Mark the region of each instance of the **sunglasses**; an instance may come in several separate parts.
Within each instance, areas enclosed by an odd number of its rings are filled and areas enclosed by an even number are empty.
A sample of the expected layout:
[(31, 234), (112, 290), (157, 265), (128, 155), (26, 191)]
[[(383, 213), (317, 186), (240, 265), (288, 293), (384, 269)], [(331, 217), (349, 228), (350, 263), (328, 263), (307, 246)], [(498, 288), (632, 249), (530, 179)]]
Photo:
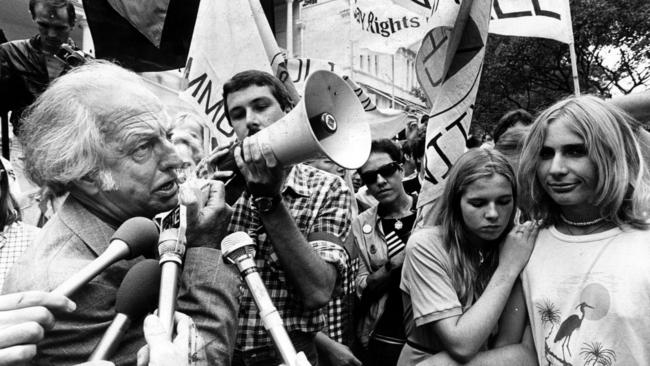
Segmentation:
[(392, 162), (378, 168), (378, 169), (361, 173), (360, 172), (360, 176), (365, 185), (369, 185), (375, 183), (377, 179), (377, 175), (380, 174), (382, 177), (387, 178), (393, 175), (396, 171), (401, 169), (400, 165), (396, 162)]

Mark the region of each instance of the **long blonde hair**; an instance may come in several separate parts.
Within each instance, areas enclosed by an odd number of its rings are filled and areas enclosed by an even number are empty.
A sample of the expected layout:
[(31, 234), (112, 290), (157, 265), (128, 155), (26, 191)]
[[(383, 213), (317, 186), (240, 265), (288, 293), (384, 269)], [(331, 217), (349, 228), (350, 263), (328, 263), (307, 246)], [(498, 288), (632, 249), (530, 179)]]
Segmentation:
[[(473, 302), (484, 290), (498, 264), (499, 243), (503, 240), (513, 226), (515, 213), (517, 190), (515, 176), (512, 168), (504, 156), (496, 150), (488, 149), (472, 149), (461, 156), (456, 162), (451, 169), (442, 195), (436, 206), (436, 225), (440, 226), (441, 239), (450, 255), (452, 268), (452, 283), (461, 302), (464, 306)], [(513, 196), (513, 209), (509, 219), (509, 225), (495, 241), (486, 246), (482, 252), (469, 244), (468, 230), (464, 222), (460, 202), (463, 195), (470, 184), (482, 178), (488, 178), (496, 175), (500, 175), (506, 178), (510, 184)]]
[(589, 159), (593, 162), (598, 180), (594, 193), (594, 204), (599, 208), (601, 216), (613, 222), (618, 226), (629, 224), (641, 229), (648, 229), (648, 212), (650, 200), (650, 176), (635, 131), (636, 121), (621, 109), (594, 96), (570, 97), (559, 102), (542, 112), (537, 118), (524, 144), (518, 174), (524, 210), (534, 219), (543, 221), (547, 226), (559, 222), (560, 209), (543, 188), (537, 177), (537, 171), (540, 161), (539, 155), (545, 141), (549, 124), (559, 120), (568, 121), (571, 130), (581, 137), (584, 141)]

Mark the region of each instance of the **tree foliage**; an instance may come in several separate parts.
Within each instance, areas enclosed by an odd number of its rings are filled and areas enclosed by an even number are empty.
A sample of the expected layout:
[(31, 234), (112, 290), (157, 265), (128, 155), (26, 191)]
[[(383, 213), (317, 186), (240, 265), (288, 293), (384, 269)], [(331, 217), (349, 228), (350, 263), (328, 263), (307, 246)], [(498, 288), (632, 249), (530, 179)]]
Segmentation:
[[(580, 87), (582, 93), (589, 93), (608, 97), (612, 94), (627, 94), (633, 91), (646, 89), (650, 82), (650, 0), (570, 0)], [(489, 131), (494, 123), (507, 111), (518, 108), (522, 108), (534, 113), (560, 99), (573, 93), (573, 84), (568, 45), (552, 40), (536, 38), (510, 37), (489, 34), (483, 70), (474, 113), (474, 126)]]

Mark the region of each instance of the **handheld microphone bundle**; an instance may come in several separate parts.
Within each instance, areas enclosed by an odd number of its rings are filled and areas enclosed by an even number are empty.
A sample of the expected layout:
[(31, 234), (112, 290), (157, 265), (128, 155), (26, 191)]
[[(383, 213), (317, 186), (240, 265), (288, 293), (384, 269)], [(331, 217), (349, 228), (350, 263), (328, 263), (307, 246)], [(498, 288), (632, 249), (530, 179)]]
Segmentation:
[(254, 260), (255, 250), (255, 245), (251, 237), (247, 234), (243, 232), (234, 232), (223, 239), (221, 246), (224, 259), (231, 263), (236, 265), (245, 281), (259, 310), (260, 316), (265, 327), (271, 336), (286, 366), (303, 365), (310, 365), (303, 352), (297, 354), (293, 345), (283, 325), (282, 320), (269, 295), (259, 274)]
[(174, 319), (178, 290), (178, 283), (180, 275), (182, 271), (182, 265), (185, 252), (185, 239), (181, 225), (181, 229), (171, 228), (162, 231), (158, 242), (159, 260), (161, 271), (160, 289), (158, 307), (158, 315), (163, 325), (167, 332), (168, 340), (172, 339)]
[(98, 257), (52, 291), (52, 293), (60, 294), (68, 297), (81, 287), (89, 282), (101, 272), (108, 267), (118, 261), (124, 259), (132, 259), (149, 252), (156, 243), (158, 239), (158, 230), (154, 222), (149, 219), (142, 217), (134, 217), (124, 222), (112, 236), (108, 248)]
[(121, 284), (117, 292), (115, 308), (117, 314), (109, 327), (100, 341), (96, 346), (88, 361), (107, 360), (112, 356), (117, 349), (124, 335), (128, 330), (132, 320), (142, 318), (148, 313), (154, 310), (158, 294), (161, 271), (157, 261), (152, 259), (146, 259), (136, 264), (128, 271)]

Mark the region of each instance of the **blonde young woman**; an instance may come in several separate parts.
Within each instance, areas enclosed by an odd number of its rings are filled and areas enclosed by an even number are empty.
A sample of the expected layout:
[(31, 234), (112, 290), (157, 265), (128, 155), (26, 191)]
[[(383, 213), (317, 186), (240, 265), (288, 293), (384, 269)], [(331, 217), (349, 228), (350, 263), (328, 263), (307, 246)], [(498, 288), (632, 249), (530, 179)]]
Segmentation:
[(519, 173), (519, 179), (527, 210), (531, 217), (544, 222), (529, 262), (522, 275), (522, 283), (536, 351), (539, 363), (546, 365), (650, 365), (650, 235), (648, 216), (650, 179), (637, 137), (639, 124), (620, 109), (593, 96), (583, 96), (562, 101), (545, 110), (536, 120), (524, 145)]
[(511, 333), (510, 329), (517, 329), (519, 324), (512, 326), (504, 319), (501, 323), (502, 332), (492, 341), (495, 349), (487, 351), (488, 341), (494, 333), (512, 289), (532, 250), (537, 231), (536, 225), (528, 224), (515, 227), (513, 223), (516, 209), (516, 183), (514, 173), (508, 161), (497, 151), (490, 149), (473, 149), (461, 156), (452, 168), (437, 206), (435, 226), (426, 227), (412, 234), (407, 245), (400, 288), (404, 293), (405, 310), (407, 314), (407, 343), (400, 354), (399, 365), (415, 365), (423, 361), (428, 365), (472, 363), (503, 365), (510, 364), (524, 365), (536, 363), (531, 349), (519, 344), (521, 333)]

